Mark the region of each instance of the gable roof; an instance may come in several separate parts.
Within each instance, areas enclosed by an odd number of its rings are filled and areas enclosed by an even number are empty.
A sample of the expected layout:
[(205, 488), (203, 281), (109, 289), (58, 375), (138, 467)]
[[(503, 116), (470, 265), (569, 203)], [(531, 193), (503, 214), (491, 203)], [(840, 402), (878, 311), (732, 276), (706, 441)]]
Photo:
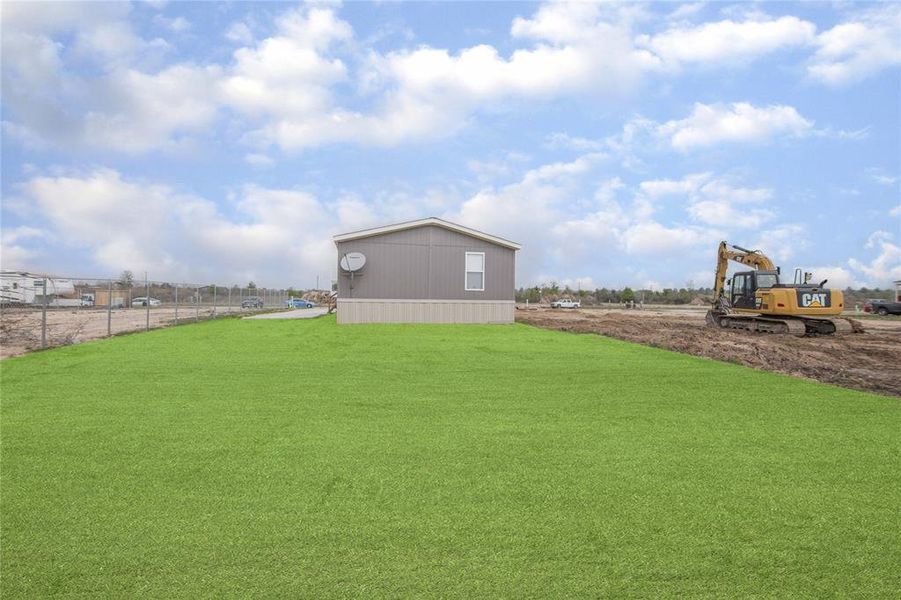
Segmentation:
[(380, 227), (361, 230), (332, 236), (335, 243), (350, 241), (425, 226), (435, 226), (440, 227), (492, 243), (509, 249), (518, 250), (522, 248), (520, 244), (470, 228), (434, 217), (398, 223)]

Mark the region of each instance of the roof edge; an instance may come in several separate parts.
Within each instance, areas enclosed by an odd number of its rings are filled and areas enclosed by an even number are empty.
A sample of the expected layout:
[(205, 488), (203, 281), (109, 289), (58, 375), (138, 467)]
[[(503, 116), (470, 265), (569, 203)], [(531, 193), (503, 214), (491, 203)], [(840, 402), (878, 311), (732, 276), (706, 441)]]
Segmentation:
[(336, 243), (350, 241), (414, 228), (429, 225), (437, 226), (505, 247), (514, 250), (520, 250), (522, 245), (511, 241), (435, 217), (430, 217), (421, 219), (397, 223), (380, 227), (364, 229), (346, 233), (334, 235), (332, 240)]

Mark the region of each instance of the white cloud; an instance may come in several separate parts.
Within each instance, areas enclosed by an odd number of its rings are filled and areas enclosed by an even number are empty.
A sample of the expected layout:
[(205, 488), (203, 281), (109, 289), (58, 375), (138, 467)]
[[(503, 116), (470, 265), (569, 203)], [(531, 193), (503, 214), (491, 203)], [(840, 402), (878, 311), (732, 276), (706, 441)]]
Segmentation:
[(572, 149), (580, 151), (598, 151), (608, 146), (604, 140), (596, 140), (573, 136), (562, 132), (558, 132), (546, 137), (546, 143), (547, 147), (553, 149)]
[(868, 238), (865, 249), (878, 250), (879, 254), (868, 263), (853, 258), (848, 261), (849, 266), (854, 270), (860, 273), (875, 285), (886, 286), (892, 281), (901, 280), (901, 247), (894, 243), (894, 235), (884, 231), (876, 231)]
[(808, 75), (814, 79), (829, 85), (838, 86), (845, 85), (865, 79), (886, 68), (901, 65), (901, 9), (897, 5), (885, 4), (875, 9), (862, 12), (854, 18), (819, 34), (816, 39), (817, 49), (807, 68)]
[[(516, 49), (505, 57), (493, 46), (482, 44), (453, 51), (425, 46), (382, 53), (370, 51), (358, 83), (359, 89), (374, 100), (368, 108), (351, 110), (340, 105), (326, 92), (349, 76), (341, 61), (327, 58), (329, 35), (340, 33), (343, 40), (353, 32), (337, 26), (343, 22), (331, 17), (322, 43), (303, 50), (297, 47), (297, 36), (284, 31), (255, 48), (258, 54), (271, 49), (271, 63), (281, 66), (287, 64), (317, 65), (316, 72), (291, 75), (292, 85), (285, 89), (269, 78), (251, 74), (261, 69), (254, 68), (225, 85), (231, 103), (245, 110), (252, 104), (270, 117), (255, 136), (263, 142), (274, 143), (286, 149), (297, 149), (328, 143), (352, 141), (359, 144), (391, 145), (406, 141), (432, 139), (452, 135), (469, 124), (475, 112), (505, 99), (543, 100), (566, 95), (588, 93), (615, 95), (632, 89), (656, 62), (647, 51), (634, 49), (627, 23), (608, 23), (597, 19), (598, 10), (590, 5), (543, 5), (531, 19), (518, 18), (511, 29), (515, 37), (537, 41), (533, 47)], [(253, 56), (236, 54), (239, 68)], [(297, 10), (297, 22), (311, 21)], [(270, 62), (261, 56), (256, 63)], [(321, 14), (333, 14), (322, 8)]]
[(626, 184), (618, 177), (615, 177), (601, 182), (598, 186), (595, 192), (595, 200), (603, 206), (608, 205), (614, 201), (620, 190), (626, 188)]
[[(514, 18), (509, 33), (516, 44), (510, 52), (485, 44), (452, 50), (426, 46), (377, 51), (370, 40), (356, 40), (350, 24), (338, 17), (335, 7), (312, 3), (276, 15), (270, 36), (257, 42), (248, 22), (232, 22), (222, 34), (237, 45), (231, 64), (162, 64), (173, 50), (164, 39), (141, 39), (130, 26), (130, 5), (102, 6), (69, 3), (53, 12), (14, 3), (4, 9), (4, 100), (11, 118), (4, 125), (6, 132), (35, 144), (50, 142), (73, 149), (88, 145), (135, 153), (162, 148), (178, 148), (203, 135), (228, 108), (241, 116), (230, 123), (241, 130), (241, 141), (255, 146), (257, 155), (272, 144), (293, 151), (337, 142), (385, 146), (449, 136), (472, 124), (482, 111), (528, 108), (534, 103), (581, 95), (622, 97), (633, 92), (650, 75), (678, 65), (734, 63), (778, 50), (814, 43), (815, 26), (795, 17), (772, 18), (759, 14), (698, 25), (669, 21), (699, 13), (701, 5), (684, 5), (666, 18), (642, 6), (595, 3), (546, 3), (530, 16)], [(813, 132), (811, 123), (790, 106), (757, 107), (742, 102), (728, 106), (698, 104), (689, 118), (661, 124), (659, 133), (681, 150), (732, 141), (764, 141), (785, 135), (823, 134), (856, 137), (862, 132)], [(615, 147), (612, 141), (555, 134), (548, 144), (585, 151)], [(827, 32), (822, 35), (819, 53), (826, 57), (869, 54)], [(635, 28), (656, 19), (672, 24), (660, 34), (635, 36)], [(184, 32), (192, 26), (184, 17), (154, 17), (171, 31)], [(858, 20), (877, 33), (889, 25), (870, 15)], [(73, 69), (73, 60), (92, 63), (97, 69)], [(638, 160), (626, 155), (624, 162), (634, 165)]]
[(694, 2), (692, 3), (687, 3), (681, 4), (667, 16), (667, 19), (671, 21), (677, 21), (693, 17), (699, 13), (706, 6), (706, 2)]
[(895, 217), (901, 217), (901, 204), (899, 204), (893, 208), (889, 211), (889, 215)]
[(583, 2), (560, 2), (543, 4), (532, 17), (527, 19), (520, 17), (515, 18), (511, 27), (511, 34), (515, 37), (549, 41), (554, 43), (563, 44), (584, 41), (593, 35), (600, 13), (600, 7), (597, 3)]
[(184, 33), (192, 28), (192, 23), (184, 17), (180, 16), (173, 18), (168, 18), (158, 14), (154, 19), (154, 21), (163, 27), (175, 33)]
[(872, 180), (878, 184), (891, 187), (898, 181), (898, 177), (894, 176), (887, 175), (878, 170), (872, 169), (867, 171), (868, 172)]
[(494, 159), (484, 160), (471, 160), (467, 161), (467, 166), (477, 177), (482, 184), (488, 182), (511, 175), (514, 171), (514, 167), (518, 167), (530, 158), (517, 152), (509, 152), (502, 157)]
[[(497, 189), (486, 188), (464, 201), (459, 210), (445, 214), (448, 218), (522, 242), (524, 247), (518, 259), (519, 279), (525, 282), (537, 281), (547, 273), (569, 271), (584, 263), (621, 265), (624, 255), (646, 256), (675, 250), (686, 251), (715, 245), (724, 233), (707, 225), (667, 224), (652, 220), (641, 210), (624, 208), (616, 198), (628, 188), (618, 176), (596, 183), (594, 196), (586, 199), (580, 192), (603, 160), (603, 155), (591, 153), (566, 163), (553, 163), (532, 169), (522, 175), (520, 181)], [(707, 174), (688, 176), (692, 183), (681, 188), (694, 194), (704, 194), (727, 193), (724, 182)], [(734, 187), (728, 189), (749, 203), (765, 196), (765, 191)], [(660, 195), (667, 184), (659, 181), (644, 188)], [(640, 185), (636, 191), (640, 198), (644, 193)], [(705, 184), (710, 191), (701, 192)]]
[(590, 275), (582, 275), (584, 276), (571, 277), (567, 277), (560, 279), (555, 279), (551, 277), (545, 277), (546, 281), (556, 280), (561, 290), (568, 288), (573, 291), (579, 292), (579, 290), (592, 291), (601, 287)]
[(47, 233), (43, 230), (28, 226), (20, 226), (13, 228), (7, 228), (0, 231), (0, 262), (3, 270), (26, 270), (31, 266), (31, 262), (41, 255), (29, 242), (40, 241), (47, 237)]
[[(13, 3), (4, 6), (3, 37), (3, 89), (6, 132), (37, 146), (52, 143), (75, 149), (96, 145), (130, 153), (177, 144), (182, 133), (199, 131), (211, 124), (216, 114), (216, 103), (210, 93), (218, 77), (218, 68), (178, 63), (151, 74), (129, 66), (138, 54), (148, 59), (159, 53), (165, 43), (143, 40), (135, 35), (127, 20), (127, 5), (64, 3), (50, 11), (38, 4)], [(69, 62), (83, 59), (96, 63), (96, 74), (92, 75), (70, 68)], [(50, 36), (63, 37), (70, 32), (75, 38), (68, 46)]]
[(684, 250), (688, 247), (699, 245), (708, 245), (712, 247), (723, 235), (717, 231), (693, 227), (675, 226), (667, 226), (655, 221), (645, 221), (631, 226), (624, 232), (622, 238), (627, 252), (635, 254), (651, 254)]
[(314, 9), (307, 11), (290, 11), (277, 20), (278, 35), (265, 39), (252, 48), (241, 48), (234, 52), (235, 63), (221, 83), (225, 101), (239, 110), (251, 114), (270, 114), (285, 118), (301, 118), (319, 115), (329, 109), (331, 100), (330, 85), (346, 80), (347, 68), (341, 60), (327, 58), (321, 53), (335, 43), (350, 39), (352, 32), (348, 24), (337, 19), (330, 10)]
[(650, 180), (644, 181), (639, 184), (640, 191), (645, 195), (651, 198), (657, 198), (674, 195), (689, 195), (694, 193), (700, 188), (702, 184), (711, 179), (712, 173), (701, 173), (686, 176), (679, 180)]
[(275, 161), (269, 155), (258, 153), (249, 153), (245, 155), (245, 162), (256, 167), (268, 167), (274, 165)]
[(816, 266), (805, 270), (813, 273), (814, 279), (818, 282), (827, 280), (826, 288), (833, 289), (858, 288), (867, 284), (859, 280), (852, 272), (845, 268), (838, 266)]
[(217, 67), (206, 68), (184, 64), (168, 67), (153, 76), (132, 69), (114, 74), (106, 83), (107, 92), (111, 105), (108, 111), (90, 111), (83, 116), (83, 142), (91, 145), (102, 146), (133, 153), (142, 152), (176, 143), (179, 135), (187, 132), (200, 133), (215, 120), (218, 108), (209, 93), (220, 75)]
[(779, 264), (784, 266), (800, 252), (807, 252), (810, 247), (810, 236), (808, 230), (802, 225), (790, 223), (769, 225), (757, 234), (753, 241), (737, 241), (738, 244), (744, 247), (765, 249), (765, 253)]
[(225, 34), (226, 39), (232, 42), (245, 45), (251, 45), (254, 39), (249, 26), (243, 22), (235, 22), (229, 26)]
[(697, 102), (690, 116), (684, 119), (668, 121), (657, 128), (658, 135), (665, 137), (676, 150), (684, 151), (700, 147), (706, 147), (721, 143), (758, 143), (768, 141), (778, 136), (798, 137), (807, 134), (813, 126), (813, 122), (802, 117), (794, 107), (783, 105), (773, 105), (765, 107), (759, 107), (743, 102), (728, 105), (720, 104), (707, 105)]
[(641, 182), (638, 187), (639, 191), (637, 202), (643, 209), (644, 214), (650, 215), (654, 207), (653, 203), (669, 197), (679, 197), (685, 200), (687, 213), (697, 222), (710, 226), (737, 229), (756, 228), (775, 217), (775, 212), (768, 208), (759, 206), (772, 198), (772, 190), (765, 188), (752, 188), (737, 186), (723, 178), (714, 177), (711, 173), (689, 174), (678, 180), (650, 180)]
[(727, 198), (707, 200), (700, 200), (691, 204), (688, 211), (694, 219), (707, 224), (735, 228), (757, 228), (774, 217), (773, 211), (767, 209), (757, 208), (750, 209), (738, 206)]
[(330, 204), (303, 190), (267, 188), (248, 184), (220, 203), (149, 181), (127, 178), (112, 169), (100, 169), (85, 173), (34, 176), (16, 187), (20, 196), (32, 209), (31, 220), (43, 223), (42, 228), (26, 227), (3, 231), (3, 266), (13, 266), (36, 256), (52, 262), (51, 252), (87, 252), (100, 276), (126, 270), (147, 271), (152, 278), (195, 282), (249, 280), (265, 285), (310, 286), (318, 274), (327, 278), (334, 273), (335, 251), (331, 236), (341, 231), (421, 216), (437, 204), (430, 194), (398, 209), (398, 202), (386, 201), (383, 207), (346, 198)]
[(697, 26), (685, 25), (675, 26), (660, 34), (637, 36), (637, 45), (650, 49), (667, 65), (674, 68), (687, 63), (693, 63), (713, 65), (743, 62), (783, 49), (807, 46), (815, 39), (816, 25), (793, 16), (784, 16), (774, 20), (767, 17), (750, 19), (740, 22), (729, 20), (706, 23)]
[[(847, 259), (846, 266), (834, 265), (805, 266), (802, 270), (813, 273), (815, 281), (828, 280), (827, 287), (834, 289), (869, 287), (889, 287), (892, 281), (901, 279), (901, 248), (895, 243), (893, 235), (885, 231), (876, 231), (868, 237), (863, 249), (876, 253), (869, 261), (853, 258)], [(746, 247), (763, 248), (770, 257), (782, 262), (792, 259), (799, 252), (807, 255), (811, 246), (809, 234), (803, 226), (791, 224), (769, 228)], [(783, 273), (792, 276), (784, 265)]]

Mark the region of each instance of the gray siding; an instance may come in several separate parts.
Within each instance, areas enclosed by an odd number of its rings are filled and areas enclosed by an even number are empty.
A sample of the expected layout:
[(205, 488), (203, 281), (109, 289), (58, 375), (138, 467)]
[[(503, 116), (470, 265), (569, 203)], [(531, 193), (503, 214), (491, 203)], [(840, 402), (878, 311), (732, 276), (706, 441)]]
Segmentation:
[(338, 299), (337, 309), (337, 323), (342, 324), (373, 323), (486, 323), (505, 324), (514, 322), (514, 301), (422, 300)]
[[(423, 226), (416, 228), (338, 243), (338, 259), (345, 253), (357, 251), (366, 255), (367, 261), (362, 274), (354, 277), (352, 290), (350, 277), (338, 269), (338, 298), (385, 299), (503, 300), (513, 301), (515, 280), (515, 251), (501, 246), (436, 226)], [(465, 252), (485, 252), (485, 291), (465, 291)]]

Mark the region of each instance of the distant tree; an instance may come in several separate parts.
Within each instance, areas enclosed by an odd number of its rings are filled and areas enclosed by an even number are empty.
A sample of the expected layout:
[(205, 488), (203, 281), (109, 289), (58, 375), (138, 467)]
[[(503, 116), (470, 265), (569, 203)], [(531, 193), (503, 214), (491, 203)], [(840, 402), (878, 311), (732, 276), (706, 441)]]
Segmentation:
[(635, 300), (635, 294), (633, 290), (629, 287), (625, 287), (620, 295), (620, 299), (624, 302), (630, 302)]
[(120, 275), (119, 279), (117, 282), (117, 286), (124, 289), (129, 289), (133, 286), (134, 278), (133, 273), (129, 270), (124, 270)]
[(246, 285), (247, 289), (254, 290), (258, 289), (257, 288), (257, 285), (252, 281), (251, 281)]

